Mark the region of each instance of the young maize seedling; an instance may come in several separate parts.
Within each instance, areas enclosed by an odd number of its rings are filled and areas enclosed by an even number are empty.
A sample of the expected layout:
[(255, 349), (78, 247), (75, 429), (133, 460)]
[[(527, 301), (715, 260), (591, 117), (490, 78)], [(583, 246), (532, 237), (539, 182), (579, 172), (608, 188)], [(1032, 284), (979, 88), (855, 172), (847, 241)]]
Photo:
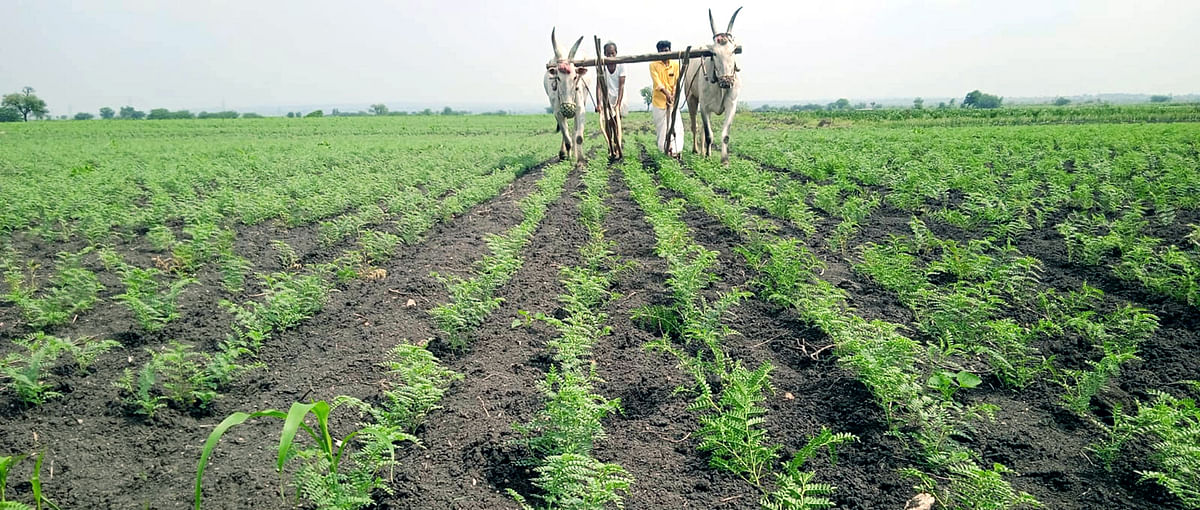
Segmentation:
[[(299, 494), (322, 508), (359, 509), (372, 503), (371, 490), (387, 488), (379, 474), (394, 463), (394, 448), (403, 441), (420, 442), (417, 438), (396, 428), (379, 425), (364, 426), (339, 439), (332, 434), (329, 417), (333, 410), (347, 404), (366, 411), (369, 406), (350, 397), (338, 397), (332, 402), (293, 403), (287, 413), (272, 409), (252, 413), (236, 412), (227, 417), (213, 429), (203, 447), (197, 469), (194, 491), (194, 509), (200, 510), (202, 499), (202, 478), (209, 459), (218, 442), (227, 430), (252, 418), (265, 417), (280, 419), (284, 422), (276, 455), (276, 470), (281, 473), (288, 462), (296, 458), (302, 463), (294, 479)], [(301, 446), (296, 441), (296, 434), (302, 430), (313, 441), (311, 446)], [(305, 421), (310, 413), (315, 419), (315, 426), (311, 426)], [(358, 449), (351, 447), (354, 438), (364, 445)]]
[(29, 481), (35, 506), (32, 507), (6, 498), (6, 490), (8, 477), (12, 468), (24, 460), (27, 456), (0, 456), (0, 509), (7, 510), (41, 510), (45, 508), (60, 510), (60, 507), (47, 498), (43, 492), (41, 473), (45, 452), (38, 452)]

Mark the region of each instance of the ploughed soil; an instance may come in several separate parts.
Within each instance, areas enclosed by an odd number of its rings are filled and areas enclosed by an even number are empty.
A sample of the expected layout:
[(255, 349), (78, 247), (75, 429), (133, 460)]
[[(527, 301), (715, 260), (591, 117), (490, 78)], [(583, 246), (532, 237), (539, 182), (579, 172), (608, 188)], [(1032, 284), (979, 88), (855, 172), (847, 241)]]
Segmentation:
[[(1043, 265), (1040, 284), (1060, 292), (1077, 291), (1085, 283), (1105, 293), (1096, 311), (1106, 313), (1130, 303), (1159, 317), (1159, 329), (1138, 347), (1138, 359), (1123, 365), (1121, 374), (1092, 401), (1094, 417), (1083, 419), (1059, 404), (1063, 388), (1045, 376), (1022, 390), (1009, 389), (993, 376), (985, 376), (983, 386), (959, 393), (966, 403), (988, 403), (1000, 407), (995, 420), (977, 422), (977, 431), (966, 444), (980, 455), (984, 466), (996, 461), (1015, 471), (1005, 476), (1017, 490), (1029, 492), (1050, 509), (1120, 508), (1125, 509), (1183, 509), (1179, 500), (1151, 481), (1141, 481), (1137, 471), (1151, 470), (1149, 441), (1130, 441), (1110, 471), (1089, 448), (1107, 437), (1101, 425), (1110, 425), (1113, 406), (1119, 404), (1127, 413), (1136, 411), (1136, 402), (1152, 400), (1151, 389), (1186, 397), (1185, 386), (1178, 383), (1200, 375), (1200, 310), (1163, 296), (1153, 294), (1135, 282), (1120, 280), (1109, 269), (1116, 259), (1103, 260), (1100, 266), (1086, 266), (1068, 260), (1063, 238), (1053, 229), (1065, 214), (1046, 222), (1048, 226), (1027, 232), (1014, 241), (1021, 253), (1039, 259)], [(824, 216), (808, 246), (829, 266), (821, 277), (848, 291), (849, 301), (857, 314), (869, 319), (877, 318), (909, 326), (907, 333), (916, 340), (929, 340), (915, 328), (913, 313), (894, 294), (852, 269), (857, 257), (854, 248), (845, 253), (831, 251), (825, 242), (839, 220)], [(888, 242), (890, 236), (911, 236), (908, 224), (914, 213), (896, 208), (885, 201), (863, 224), (849, 246)], [(1056, 369), (1085, 369), (1102, 354), (1085, 340), (1072, 337), (1043, 338), (1033, 344), (1046, 357), (1053, 356)], [(965, 242), (977, 235), (916, 212), (937, 237)], [(1025, 326), (1035, 326), (1038, 316), (1030, 311), (1015, 309), (996, 318), (1008, 317)], [(1188, 210), (1184, 219), (1158, 233), (1166, 239), (1181, 239), (1182, 223), (1197, 214)], [(776, 221), (784, 234), (790, 230), (785, 221)], [(761, 165), (765, 169), (787, 173), (784, 169)]]
[[(507, 490), (536, 495), (513, 424), (528, 421), (544, 404), (537, 385), (549, 367), (546, 343), (556, 333), (544, 325), (511, 327), (520, 310), (551, 313), (558, 309), (559, 269), (579, 262), (578, 248), (588, 237), (578, 220), (578, 169), (523, 253), (524, 265), (497, 294), (505, 300), (462, 353), (441, 349), (428, 310), (448, 297), (432, 272), (465, 276), (486, 250), (484, 234), (502, 232), (521, 221), (517, 203), (543, 174), (534, 168), (489, 202), (434, 228), (417, 244), (400, 247), (378, 274), (335, 287), (323, 309), (295, 328), (273, 334), (259, 354), (264, 366), (246, 374), (204, 411), (190, 413), (168, 408), (146, 421), (119, 405), (119, 391), (110, 384), (126, 370), (141, 367), (148, 354), (175, 339), (210, 353), (230, 332), (232, 318), (218, 303), (222, 299), (241, 301), (262, 291), (250, 278), (244, 293), (230, 296), (213, 276), (203, 277), (180, 296), (182, 317), (156, 335), (138, 331), (127, 308), (111, 299), (122, 286), (91, 257), (88, 265), (102, 275), (104, 301), (68, 325), (47, 331), (56, 336), (114, 338), (124, 346), (100, 357), (89, 374), (56, 369), (53, 378), (63, 396), (32, 408), (0, 395), (0, 454), (45, 451), (42, 479), (46, 494), (63, 508), (189, 508), (200, 447), (215, 425), (235, 410), (286, 409), (291, 403), (347, 395), (370, 401), (380, 397), (385, 374), (379, 365), (397, 342), (436, 339), (430, 344), (446, 366), (463, 374), (417, 432), (422, 444), (402, 447), (388, 487), (376, 509), (515, 508)], [(613, 333), (594, 349), (600, 394), (621, 400), (622, 412), (608, 419), (594, 456), (623, 466), (636, 480), (626, 498), (627, 508), (757, 509), (760, 492), (739, 478), (707, 467), (708, 455), (697, 450), (695, 415), (685, 410), (691, 399), (672, 390), (691, 381), (667, 356), (641, 347), (658, 334), (635, 325), (630, 316), (639, 306), (667, 303), (666, 264), (654, 254), (654, 234), (614, 167), (605, 226), (617, 256), (634, 264), (615, 283), (621, 296), (606, 307)], [(751, 297), (736, 306), (726, 322), (738, 333), (725, 340), (730, 352), (749, 366), (771, 362), (774, 391), (765, 403), (768, 434), (786, 460), (822, 427), (857, 435), (860, 441), (840, 447), (836, 464), (820, 454), (807, 464), (821, 482), (838, 486), (834, 498), (841, 509), (902, 509), (915, 481), (901, 477), (897, 469), (920, 466), (918, 456), (892, 434), (868, 390), (837, 363), (823, 334), (797, 321), (793, 314)], [(1000, 462), (1018, 472), (1008, 478), (1051, 508), (1180, 508), (1158, 485), (1137, 482), (1135, 470), (1146, 469), (1146, 445), (1135, 444), (1111, 473), (1085, 448), (1102, 437), (1098, 426), (1075, 417), (1058, 405), (1058, 386), (1042, 383), (1015, 392), (989, 380), (967, 398), (1001, 406), (996, 422), (981, 423), (971, 446), (988, 462)], [(1142, 361), (1129, 365), (1117, 388), (1096, 399), (1102, 411), (1118, 401), (1131, 410), (1133, 399), (1200, 372), (1195, 310), (1155, 298), (1103, 274), (1105, 269), (1074, 266), (1053, 250), (1062, 243), (1051, 230), (1027, 233), (1018, 247), (1046, 263), (1043, 284), (1066, 290), (1086, 281), (1105, 290), (1107, 307), (1128, 301), (1147, 308), (1162, 319), (1158, 333), (1140, 349)], [(217, 447), (203, 483), (205, 508), (273, 508), (297, 506), (274, 466), (280, 422), (260, 418), (231, 429)], [(239, 230), (235, 248), (261, 273), (282, 270), (270, 247), (270, 240), (287, 240), (305, 265), (332, 260), (354, 240), (323, 248), (315, 240), (315, 228), (256, 225)], [(827, 251), (823, 237), (835, 224), (827, 220), (809, 244), (830, 266), (823, 277), (849, 291), (858, 314), (908, 324), (913, 315), (889, 293), (853, 271), (844, 255)], [(748, 287), (753, 274), (733, 248), (741, 241), (704, 212), (689, 208), (685, 217), (698, 243), (719, 253), (715, 292)], [(855, 244), (907, 233), (908, 213), (883, 209), (872, 215)], [(20, 238), (13, 241), (22, 255), (50, 262), (57, 250), (82, 248)], [(0, 310), (0, 345), (29, 332), (8, 305)], [(29, 500), (29, 461), (10, 474), (9, 498)], [(137, 240), (116, 247), (133, 264), (152, 266), (154, 251)], [(335, 430), (348, 430), (360, 417), (344, 407), (335, 412)], [(1063, 341), (1038, 347), (1066, 359), (1075, 347)]]

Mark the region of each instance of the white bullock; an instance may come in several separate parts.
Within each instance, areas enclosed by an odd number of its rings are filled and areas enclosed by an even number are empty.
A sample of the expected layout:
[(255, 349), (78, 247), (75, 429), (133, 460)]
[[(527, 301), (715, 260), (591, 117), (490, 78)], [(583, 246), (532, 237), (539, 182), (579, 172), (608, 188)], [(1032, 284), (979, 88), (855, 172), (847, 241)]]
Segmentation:
[[(583, 162), (584, 102), (588, 95), (586, 81), (582, 78), (588, 69), (570, 64), (583, 39), (582, 35), (575, 43), (565, 58), (556, 41), (554, 29), (552, 29), (551, 40), (554, 51), (554, 57), (544, 75), (544, 87), (557, 121), (557, 130), (563, 135), (559, 154), (560, 160), (573, 155), (578, 163)], [(567, 133), (567, 120), (574, 118), (574, 137)]]
[[(741, 85), (734, 50), (736, 46), (731, 32), (740, 7), (732, 15), (725, 32), (717, 32), (710, 8), (709, 17), (714, 43), (704, 48), (712, 51), (712, 56), (690, 59), (685, 78), (685, 96), (688, 106), (693, 136), (693, 151), (699, 153), (702, 145), (704, 155), (709, 156), (714, 142), (711, 121), (712, 115), (725, 115), (721, 133), (721, 154), (723, 163), (729, 163), (729, 129), (734, 118)], [(696, 112), (701, 114), (703, 130), (703, 143), (696, 127)]]

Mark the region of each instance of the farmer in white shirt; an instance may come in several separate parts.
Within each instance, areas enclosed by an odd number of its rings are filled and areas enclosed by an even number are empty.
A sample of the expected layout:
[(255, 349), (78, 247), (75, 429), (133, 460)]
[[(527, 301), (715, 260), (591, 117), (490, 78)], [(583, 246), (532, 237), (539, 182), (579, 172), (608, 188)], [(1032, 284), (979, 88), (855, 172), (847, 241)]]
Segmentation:
[[(625, 84), (626, 80), (625, 72), (625, 68), (623, 64), (608, 63), (605, 70), (607, 75), (607, 87), (610, 105), (620, 113), (621, 117), (625, 117), (629, 111), (624, 101)], [(610, 41), (603, 46), (603, 50), (605, 57), (617, 57), (617, 47), (614, 42)], [(598, 84), (596, 90), (597, 92), (596, 111), (599, 112), (599, 105), (601, 101), (600, 95), (600, 88)], [(601, 79), (600, 74), (602, 73), (597, 73), (597, 80)]]

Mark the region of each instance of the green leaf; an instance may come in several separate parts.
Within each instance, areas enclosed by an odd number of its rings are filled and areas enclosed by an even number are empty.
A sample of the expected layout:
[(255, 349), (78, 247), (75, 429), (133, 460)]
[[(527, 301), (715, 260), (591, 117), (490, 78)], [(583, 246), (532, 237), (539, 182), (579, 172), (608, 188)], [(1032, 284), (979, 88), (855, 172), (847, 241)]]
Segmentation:
[(972, 373), (965, 371), (960, 371), (954, 376), (961, 388), (974, 388), (978, 386), (982, 383), (982, 379)]
[(283, 419), (288, 415), (276, 410), (270, 409), (253, 413), (235, 412), (226, 418), (211, 432), (202, 449), (202, 453), (198, 465), (194, 493), (194, 510), (200, 510), (202, 495), (202, 477), (210, 455), (221, 437), (229, 428), (242, 423), (249, 419), (266, 416)]
[(326, 408), (326, 416), (328, 406), (325, 402), (321, 401), (309, 404), (293, 403), (285, 417), (285, 423), (281, 433), (277, 456), (277, 471), (282, 471), (295, 436), (301, 426), (305, 427), (322, 448), (326, 452), (323, 442), (304, 425), (303, 420), (318, 404), (324, 404)]

